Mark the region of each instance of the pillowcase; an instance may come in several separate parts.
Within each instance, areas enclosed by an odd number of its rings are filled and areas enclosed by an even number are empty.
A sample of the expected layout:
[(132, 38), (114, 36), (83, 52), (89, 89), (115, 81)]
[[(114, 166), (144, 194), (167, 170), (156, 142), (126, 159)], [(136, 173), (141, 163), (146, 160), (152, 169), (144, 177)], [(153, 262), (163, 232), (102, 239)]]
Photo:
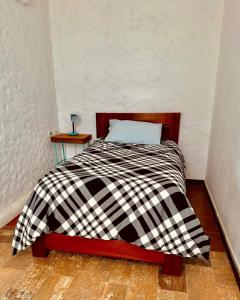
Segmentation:
[(110, 121), (109, 133), (105, 139), (106, 142), (131, 143), (142, 144), (160, 144), (161, 135), (162, 131), (162, 124), (158, 124), (147, 122), (134, 121), (126, 120), (118, 120), (114, 119)]

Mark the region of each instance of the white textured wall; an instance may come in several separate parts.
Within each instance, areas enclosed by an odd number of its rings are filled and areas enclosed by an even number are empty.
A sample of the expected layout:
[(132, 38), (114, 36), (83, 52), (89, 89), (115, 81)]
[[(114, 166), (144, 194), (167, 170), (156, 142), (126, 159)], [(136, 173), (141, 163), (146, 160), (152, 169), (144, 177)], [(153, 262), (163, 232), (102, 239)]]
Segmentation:
[(223, 0), (140, 0), (70, 0), (50, 0), (50, 14), (57, 100), (60, 127), (62, 131), (70, 131), (69, 113), (74, 112), (79, 113), (82, 119), (80, 126), (81, 132), (95, 133), (95, 112), (159, 112), (178, 111), (182, 112), (182, 118), (180, 140), (187, 162), (188, 170), (187, 174), (189, 178), (203, 179), (205, 175), (212, 109), (214, 95), (223, 6)]
[(206, 181), (211, 194), (221, 222), (239, 269), (240, 271), (240, 30), (240, 0), (225, 0), (225, 6), (222, 39), (221, 45), (216, 92), (211, 135), (207, 173), (206, 176)]
[(52, 67), (49, 33), (48, 10), (48, 0), (30, 0), (29, 5), (25, 6), (20, 1), (10, 0), (0, 0), (0, 226), (11, 219), (21, 209), (37, 180), (53, 166), (50, 147), (47, 134), (49, 130), (57, 127), (57, 117), (55, 95)]

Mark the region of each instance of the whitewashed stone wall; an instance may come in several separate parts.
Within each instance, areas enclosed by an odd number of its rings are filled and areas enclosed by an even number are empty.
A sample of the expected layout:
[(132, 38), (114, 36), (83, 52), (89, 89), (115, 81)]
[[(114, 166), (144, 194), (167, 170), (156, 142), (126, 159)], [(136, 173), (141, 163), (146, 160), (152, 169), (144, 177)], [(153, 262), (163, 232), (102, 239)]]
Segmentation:
[(218, 71), (218, 78), (216, 88), (215, 104), (214, 106), (210, 144), (209, 151), (208, 164), (206, 176), (206, 181), (213, 200), (220, 221), (237, 267), (240, 274), (240, 211), (240, 55), (240, 0), (226, 0), (225, 5), (221, 47)]
[(191, 178), (204, 179), (205, 173), (208, 147), (218, 59), (223, 8), (223, 0), (170, 0), (143, 0), (139, 1), (125, 0), (104, 1), (88, 0), (50, 0), (50, 15), (57, 100), (59, 112), (59, 122), (61, 131), (69, 131), (71, 127), (69, 117), (70, 112), (77, 112), (81, 115), (80, 132), (95, 133), (95, 112), (157, 112), (180, 111), (182, 115), (180, 138), (180, 144), (184, 152), (187, 162), (187, 176)]
[(58, 127), (52, 64), (50, 41), (49, 37), (48, 0), (30, 0), (28, 5), (23, 5), (21, 1), (9, 0), (0, 0), (0, 7), (0, 227), (16, 215), (26, 201), (37, 180), (54, 165), (47, 133), (50, 130)]

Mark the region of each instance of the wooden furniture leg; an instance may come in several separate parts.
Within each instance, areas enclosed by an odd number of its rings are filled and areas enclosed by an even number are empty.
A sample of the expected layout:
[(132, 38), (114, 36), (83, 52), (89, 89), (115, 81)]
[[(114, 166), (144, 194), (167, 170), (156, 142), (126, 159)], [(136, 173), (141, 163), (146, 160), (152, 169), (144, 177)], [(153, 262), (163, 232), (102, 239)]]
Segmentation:
[(162, 268), (162, 273), (166, 275), (170, 275), (179, 276), (181, 275), (183, 261), (183, 257), (174, 255), (166, 254), (164, 256), (164, 262)]
[(45, 243), (45, 236), (40, 236), (42, 237), (37, 238), (34, 244), (32, 244), (32, 255), (35, 257), (39, 257), (46, 258), (48, 255), (50, 251), (46, 248)]

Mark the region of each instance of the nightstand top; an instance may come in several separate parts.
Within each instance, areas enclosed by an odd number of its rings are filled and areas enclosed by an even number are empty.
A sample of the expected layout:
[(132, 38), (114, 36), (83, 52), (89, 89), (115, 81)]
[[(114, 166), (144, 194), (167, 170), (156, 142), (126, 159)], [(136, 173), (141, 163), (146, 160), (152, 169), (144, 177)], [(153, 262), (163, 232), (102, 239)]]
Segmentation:
[(58, 143), (63, 143), (84, 144), (90, 141), (92, 137), (90, 134), (79, 134), (75, 136), (71, 136), (65, 133), (62, 133), (55, 135), (51, 137), (51, 142)]

